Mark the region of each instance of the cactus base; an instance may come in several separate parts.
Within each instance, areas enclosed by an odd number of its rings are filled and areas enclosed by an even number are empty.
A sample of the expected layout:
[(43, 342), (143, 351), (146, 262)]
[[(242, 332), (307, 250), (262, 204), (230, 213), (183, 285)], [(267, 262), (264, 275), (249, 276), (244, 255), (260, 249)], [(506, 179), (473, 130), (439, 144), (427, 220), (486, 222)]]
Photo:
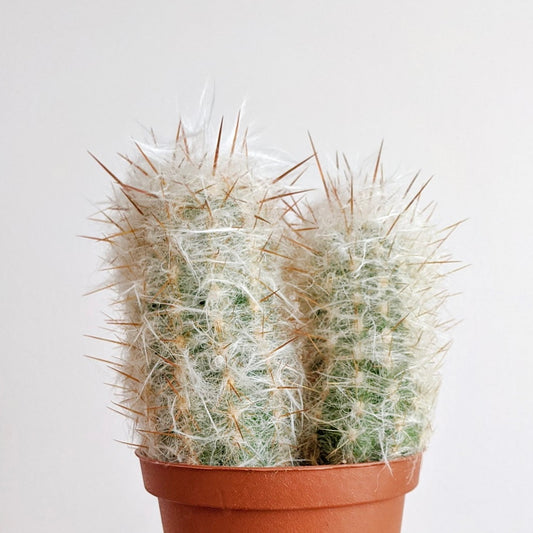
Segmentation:
[(165, 533), (181, 533), (210, 531), (240, 533), (254, 533), (284, 531), (293, 533), (333, 531), (341, 533), (400, 533), (405, 494), (417, 486), (422, 455), (391, 461), (388, 465), (380, 463), (273, 468), (214, 467), (164, 463), (153, 461), (137, 453), (140, 460), (145, 488), (158, 498)]

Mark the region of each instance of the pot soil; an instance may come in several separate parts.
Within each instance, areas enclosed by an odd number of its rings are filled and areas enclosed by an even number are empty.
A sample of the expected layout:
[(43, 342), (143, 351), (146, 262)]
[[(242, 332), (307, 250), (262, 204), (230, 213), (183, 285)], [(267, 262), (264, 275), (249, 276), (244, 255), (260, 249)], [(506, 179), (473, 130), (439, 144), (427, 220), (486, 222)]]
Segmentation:
[(150, 460), (138, 452), (146, 491), (158, 497), (164, 533), (275, 533), (310, 533), (314, 532), (351, 533), (400, 533), (405, 494), (416, 487), (419, 477), (421, 454), (386, 463), (367, 463), (352, 465), (336, 465), (270, 468), (217, 467), (164, 463)]

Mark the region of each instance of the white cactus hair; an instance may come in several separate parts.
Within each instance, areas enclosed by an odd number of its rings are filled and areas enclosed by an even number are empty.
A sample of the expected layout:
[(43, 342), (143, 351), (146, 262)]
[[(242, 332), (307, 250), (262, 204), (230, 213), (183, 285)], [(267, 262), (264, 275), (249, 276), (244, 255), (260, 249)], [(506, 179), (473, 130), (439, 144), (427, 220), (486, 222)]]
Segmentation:
[[(116, 374), (119, 399), (112, 408), (130, 419), (133, 435), (129, 442), (149, 458), (160, 461), (223, 466), (285, 466), (386, 461), (424, 451), (431, 433), (433, 413), (440, 381), (440, 363), (450, 344), (447, 331), (455, 322), (445, 318), (442, 309), (450, 295), (443, 280), (456, 269), (443, 244), (462, 221), (440, 230), (432, 221), (434, 203), (424, 206), (420, 199), (430, 180), (421, 183), (420, 175), (384, 178), (381, 146), (375, 164), (353, 168), (346, 157), (337, 156), (331, 168), (323, 167), (311, 138), (312, 156), (297, 163), (287, 163), (287, 156), (254, 148), (239, 112), (232, 127), (214, 126), (211, 117), (212, 105), (203, 103), (199, 122), (193, 126), (180, 121), (174, 140), (163, 144), (153, 136), (146, 142), (135, 142), (132, 156), (120, 155), (128, 166), (122, 179), (92, 155), (113, 180), (113, 193), (100, 218), (107, 228), (100, 240), (109, 246), (105, 269), (112, 279), (103, 286), (114, 291), (113, 315), (108, 321), (117, 337), (106, 340), (118, 345), (122, 353), (116, 361), (102, 359)], [(310, 204), (296, 184), (310, 158), (315, 160), (326, 198)]]
[(307, 317), (308, 358), (306, 362), (308, 381), (306, 404), (308, 420), (302, 442), (303, 454), (310, 463), (352, 463), (389, 460), (423, 451), (431, 432), (432, 415), (439, 386), (439, 365), (450, 344), (445, 332), (452, 323), (443, 319), (439, 310), (449, 296), (442, 282), (452, 262), (441, 246), (459, 224), (439, 231), (431, 221), (433, 203), (421, 208), (420, 198), (429, 180), (418, 186), (419, 173), (408, 179), (396, 177), (384, 179), (381, 161), (381, 147), (374, 168), (352, 169), (346, 157), (338, 158), (332, 172), (322, 168), (312, 140), (312, 146), (327, 198), (298, 213), (299, 221), (292, 226), (308, 254), (299, 254), (299, 278), (291, 284), (301, 302), (303, 316)]
[(281, 222), (285, 207), (279, 200), (299, 193), (286, 184), (286, 178), (301, 165), (288, 165), (270, 154), (256, 151), (249, 144), (240, 112), (228, 136), (223, 133), (223, 119), (214, 131), (208, 114), (195, 129), (180, 122), (175, 140), (164, 145), (154, 140), (135, 144), (135, 156), (122, 156), (130, 165), (125, 179), (120, 179), (97, 160), (116, 182), (111, 203), (103, 213), (111, 231), (102, 239), (110, 244), (108, 263), (116, 296), (117, 317), (109, 322), (122, 330), (117, 342), (124, 348), (120, 361), (111, 365), (119, 376), (120, 400), (114, 405), (133, 421), (133, 444), (150, 458), (167, 462), (237, 466), (274, 466), (298, 464), (297, 448), (302, 428), (302, 396), (303, 372), (298, 353), (298, 310), (281, 285), (283, 264), (287, 260), (278, 250), (284, 232)]

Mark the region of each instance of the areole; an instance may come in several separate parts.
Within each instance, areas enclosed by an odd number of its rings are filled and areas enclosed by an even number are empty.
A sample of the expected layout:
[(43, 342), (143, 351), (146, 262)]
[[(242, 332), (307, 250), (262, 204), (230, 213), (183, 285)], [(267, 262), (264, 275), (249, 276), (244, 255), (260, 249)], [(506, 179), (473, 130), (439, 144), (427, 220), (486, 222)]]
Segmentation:
[(400, 533), (405, 494), (415, 488), (418, 483), (421, 460), (421, 454), (385, 463), (365, 463), (350, 465), (335, 465), (271, 468), (217, 467), (164, 463), (150, 460), (137, 451), (141, 466), (145, 488), (158, 498), (165, 533), (217, 532), (246, 533), (277, 532), (394, 533)]

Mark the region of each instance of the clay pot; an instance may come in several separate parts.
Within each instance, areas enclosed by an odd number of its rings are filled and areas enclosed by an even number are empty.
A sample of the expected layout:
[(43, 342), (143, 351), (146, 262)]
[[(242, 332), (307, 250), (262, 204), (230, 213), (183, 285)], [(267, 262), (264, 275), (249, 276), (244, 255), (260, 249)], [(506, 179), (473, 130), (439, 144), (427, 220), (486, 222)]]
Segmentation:
[(339, 533), (400, 533), (405, 494), (415, 488), (418, 482), (421, 459), (420, 455), (384, 463), (273, 468), (214, 467), (163, 463), (150, 460), (137, 453), (140, 460), (145, 488), (158, 498), (165, 533), (201, 533), (205, 532), (222, 533), (332, 532)]

